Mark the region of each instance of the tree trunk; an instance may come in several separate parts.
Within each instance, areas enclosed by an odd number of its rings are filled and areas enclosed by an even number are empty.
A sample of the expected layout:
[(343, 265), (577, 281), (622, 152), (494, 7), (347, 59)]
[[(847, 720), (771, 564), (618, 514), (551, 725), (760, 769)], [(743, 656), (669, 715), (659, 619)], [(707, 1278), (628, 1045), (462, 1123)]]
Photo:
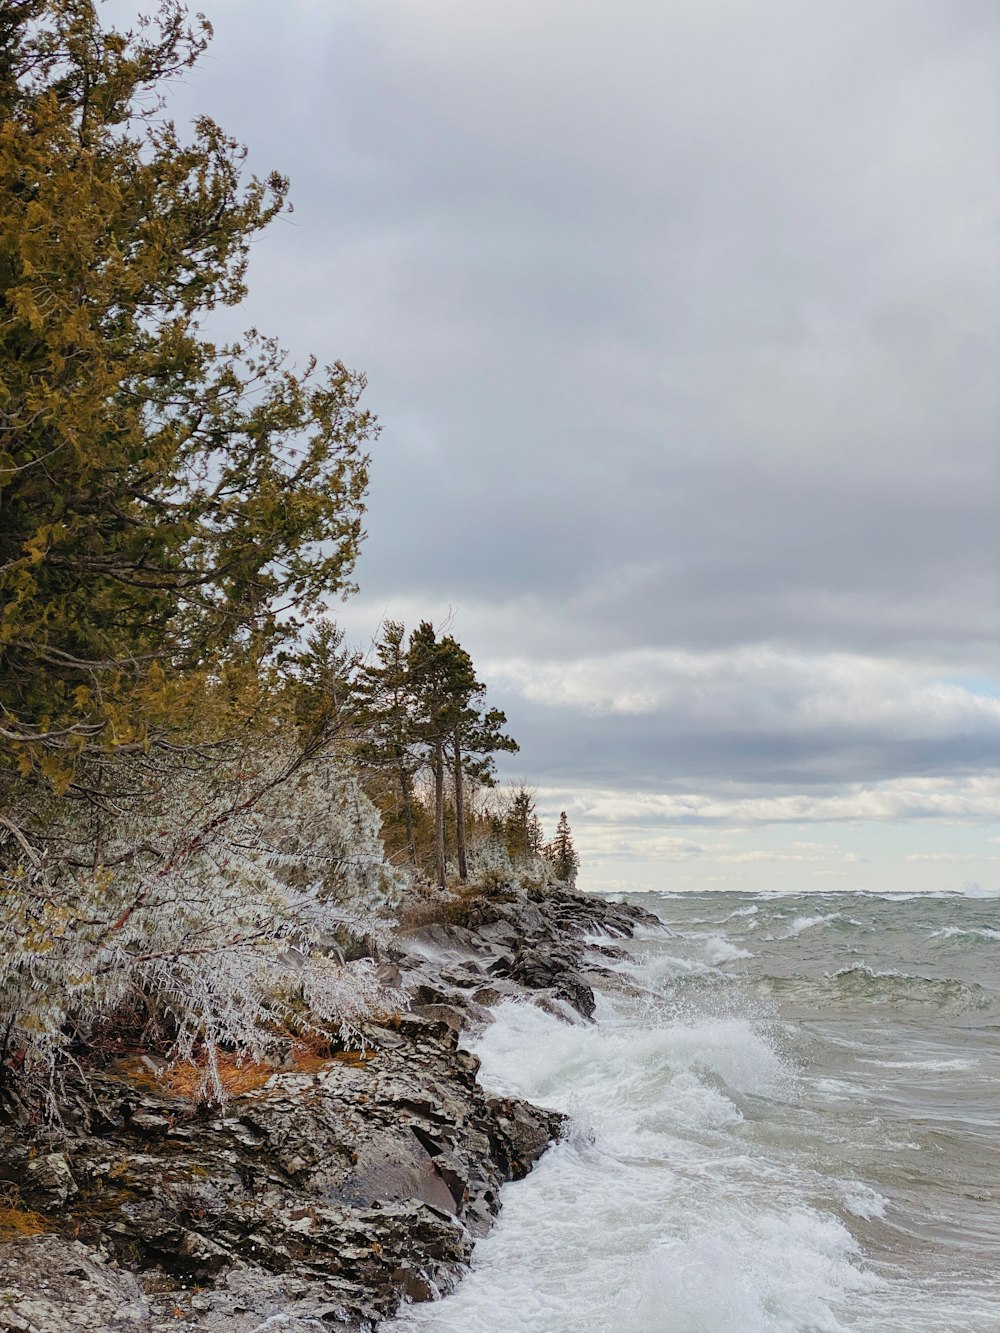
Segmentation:
[(437, 882), (440, 888), (445, 889), (445, 847), (444, 824), (444, 762), (443, 741), (437, 741), (434, 746), (433, 761), (433, 771), (435, 791), (435, 849)]
[(465, 828), (464, 791), (460, 730), (456, 728), (453, 739), (454, 751), (454, 790), (456, 825), (456, 837), (459, 878), (461, 883), (466, 883), (468, 878), (466, 851)]
[(399, 777), (401, 800), (404, 814), (407, 844), (410, 860), (413, 866), (417, 867), (417, 856), (415, 842), (413, 821), (411, 781), (404, 765), (400, 764)]

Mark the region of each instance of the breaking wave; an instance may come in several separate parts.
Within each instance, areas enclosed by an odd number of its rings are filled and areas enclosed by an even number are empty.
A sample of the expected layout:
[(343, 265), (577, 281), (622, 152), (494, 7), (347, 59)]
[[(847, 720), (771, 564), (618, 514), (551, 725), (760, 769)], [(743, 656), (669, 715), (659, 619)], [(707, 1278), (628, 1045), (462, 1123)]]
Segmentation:
[(832, 976), (837, 988), (843, 995), (862, 999), (871, 1004), (919, 1004), (976, 1009), (989, 1007), (993, 999), (981, 985), (952, 978), (934, 978), (892, 970), (878, 971), (864, 965), (857, 965), (839, 970)]

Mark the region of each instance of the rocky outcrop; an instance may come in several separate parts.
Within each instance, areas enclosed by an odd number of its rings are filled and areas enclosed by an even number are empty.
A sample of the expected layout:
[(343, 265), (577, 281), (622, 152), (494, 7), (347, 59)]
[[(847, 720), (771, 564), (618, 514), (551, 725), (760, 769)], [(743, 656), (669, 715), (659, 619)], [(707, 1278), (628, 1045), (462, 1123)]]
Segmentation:
[(29, 1142), (18, 1116), (0, 1130), (0, 1178), (53, 1232), (0, 1244), (0, 1331), (59, 1333), (66, 1329), (117, 1330), (205, 1329), (249, 1333), (274, 1321), (281, 1329), (372, 1328), (404, 1300), (432, 1299), (453, 1285), (498, 1210), (502, 1183), (523, 1177), (563, 1127), (560, 1114), (485, 1092), (477, 1082), (478, 1061), (458, 1043), (463, 1027), (488, 1020), (488, 1008), (506, 997), (528, 998), (576, 1021), (590, 1019), (603, 956), (618, 952), (606, 940), (631, 934), (640, 910), (564, 892), (510, 890), (448, 902), (447, 920), (401, 933), (382, 967), (413, 998), (410, 1011), (369, 1028), (367, 1050), (320, 1062), (307, 1071), (277, 1071), (262, 1085), (215, 1111), (118, 1072), (92, 1074), (70, 1133), (44, 1147)]

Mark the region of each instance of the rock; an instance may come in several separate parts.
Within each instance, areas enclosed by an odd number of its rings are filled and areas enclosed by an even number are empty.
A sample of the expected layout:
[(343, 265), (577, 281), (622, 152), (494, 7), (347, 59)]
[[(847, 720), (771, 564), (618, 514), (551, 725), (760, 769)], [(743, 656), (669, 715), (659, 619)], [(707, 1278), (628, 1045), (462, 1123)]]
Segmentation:
[(67, 1157), (61, 1153), (50, 1153), (28, 1160), (24, 1165), (21, 1180), (22, 1194), (26, 1203), (31, 1207), (48, 1207), (65, 1205), (68, 1199), (78, 1191)]
[[(488, 1095), (477, 1082), (478, 1060), (459, 1044), (463, 1029), (489, 1020), (489, 1007), (513, 998), (534, 1002), (569, 1022), (592, 1018), (601, 963), (620, 956), (618, 949), (587, 943), (595, 937), (626, 938), (647, 913), (563, 890), (525, 891), (509, 886), (488, 895), (447, 901), (447, 922), (399, 936), (381, 966), (413, 999), (412, 1008), (386, 1026), (370, 1025), (371, 1051), (365, 1060), (332, 1060), (298, 1073), (291, 1045), (264, 1086), (233, 1099), (222, 1114), (206, 1114), (184, 1098), (139, 1089), (120, 1074), (96, 1073), (73, 1094), (78, 1111), (59, 1151), (32, 1158), (24, 1145), (31, 1127), (17, 1105), (0, 1131), (0, 1177), (18, 1185), (24, 1201), (74, 1241), (47, 1235), (0, 1244), (0, 1279), (11, 1295), (0, 1303), (0, 1333), (216, 1330), (220, 1333), (373, 1328), (404, 1300), (427, 1300), (451, 1289), (499, 1209), (502, 1184), (522, 1178), (564, 1128), (566, 1117), (513, 1098)], [(147, 1061), (143, 1074), (157, 1076), (163, 1067)]]
[(15, 1239), (0, 1247), (0, 1329), (5, 1333), (97, 1333), (147, 1333), (150, 1327), (150, 1308), (134, 1275), (111, 1266), (101, 1254), (79, 1243), (47, 1235)]

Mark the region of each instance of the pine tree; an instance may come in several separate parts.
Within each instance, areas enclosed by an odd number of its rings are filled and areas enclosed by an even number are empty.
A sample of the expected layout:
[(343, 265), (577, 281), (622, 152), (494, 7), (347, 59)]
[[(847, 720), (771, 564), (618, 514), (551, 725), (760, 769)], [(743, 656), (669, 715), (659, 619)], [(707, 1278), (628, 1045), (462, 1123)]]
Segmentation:
[(532, 791), (521, 785), (513, 794), (505, 822), (505, 833), (508, 850), (513, 864), (517, 866), (525, 866), (532, 858), (534, 850), (532, 844), (535, 836), (532, 821), (535, 817), (534, 812), (534, 799)]
[(445, 887), (446, 871), (446, 856), (444, 822), (444, 787), (447, 743), (454, 724), (456, 708), (460, 706), (455, 697), (451, 655), (444, 641), (439, 641), (433, 625), (424, 620), (410, 636), (407, 655), (409, 678), (414, 700), (413, 735), (424, 748), (434, 785), (434, 828), (435, 880), (441, 888)]
[(345, 632), (328, 618), (322, 617), (307, 635), (304, 648), (290, 660), (295, 673), (291, 679), (296, 699), (296, 711), (302, 725), (313, 728), (335, 726), (336, 730), (342, 731), (355, 721), (357, 688), (356, 679), (359, 666), (359, 654), (345, 647)]
[(446, 862), (444, 809), (446, 769), (450, 769), (455, 813), (456, 852), (460, 882), (468, 879), (465, 786), (466, 776), (483, 785), (492, 781), (493, 754), (500, 750), (517, 750), (517, 743), (502, 731), (507, 719), (502, 710), (484, 707), (485, 685), (477, 679), (471, 657), (450, 634), (439, 639), (431, 622), (424, 621), (410, 637), (407, 659), (414, 709), (413, 734), (423, 746), (434, 783), (435, 875), (439, 884), (444, 887)]
[(516, 752), (519, 748), (517, 742), (501, 730), (506, 724), (506, 715), (502, 710), (494, 708), (482, 711), (481, 705), (485, 687), (477, 682), (465, 706), (457, 716), (451, 739), (458, 852), (459, 878), (464, 884), (468, 877), (466, 849), (466, 814), (464, 796), (464, 775), (468, 775), (479, 786), (492, 786), (494, 767), (493, 755), (499, 751)]
[(579, 866), (579, 858), (574, 848), (566, 812), (562, 811), (559, 817), (554, 838), (545, 851), (552, 866), (553, 872), (557, 880), (572, 886), (575, 882)]
[(404, 645), (405, 628), (402, 622), (388, 620), (383, 623), (381, 638), (375, 643), (375, 661), (361, 668), (357, 680), (358, 720), (362, 735), (357, 752), (361, 765), (387, 769), (391, 773), (398, 793), (399, 808), (404, 820), (407, 851), (412, 865), (418, 865), (414, 826), (414, 800), (413, 783), (420, 761), (417, 753), (416, 702), (407, 651)]
[(189, 142), (162, 113), (162, 87), (196, 62), (211, 31), (202, 19), (190, 25), (178, 0), (162, 0), (152, 22), (129, 34), (103, 28), (93, 0), (30, 0), (0, 7), (0, 566), (0, 795), (21, 777), (68, 789), (85, 760), (105, 769), (113, 757), (177, 741), (212, 692), (217, 709), (228, 699), (240, 724), (240, 680), (256, 690), (262, 662), (298, 629), (320, 598), (347, 589), (359, 543), (372, 417), (358, 405), (364, 379), (339, 365), (293, 372), (277, 343), (252, 330), (235, 345), (221, 346), (203, 335), (202, 321), (214, 307), (242, 301), (250, 244), (285, 207), (287, 182), (279, 175), (243, 178), (244, 150), (207, 117), (197, 119)]

